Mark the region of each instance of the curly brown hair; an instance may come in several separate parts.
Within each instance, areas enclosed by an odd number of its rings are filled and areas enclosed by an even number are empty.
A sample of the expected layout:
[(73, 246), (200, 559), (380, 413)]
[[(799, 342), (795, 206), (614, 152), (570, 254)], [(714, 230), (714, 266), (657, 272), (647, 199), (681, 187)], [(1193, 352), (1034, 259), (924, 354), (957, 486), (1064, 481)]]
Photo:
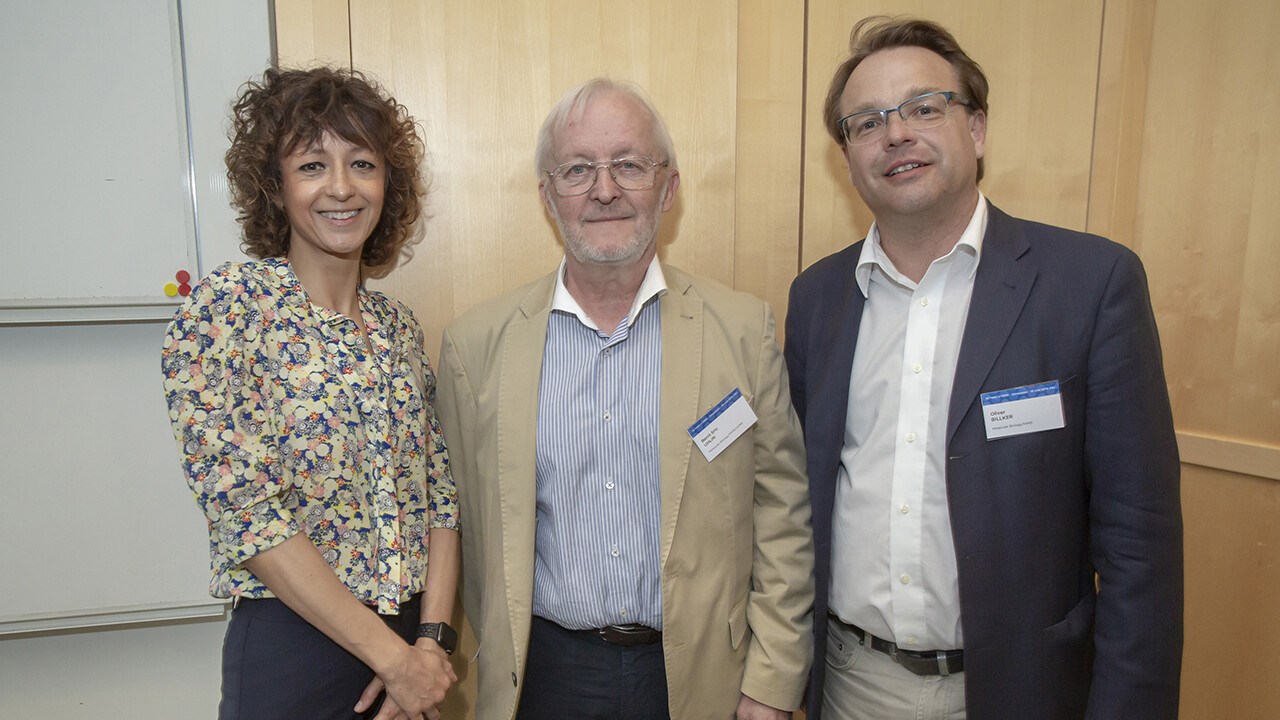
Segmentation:
[[(934, 52), (951, 64), (959, 77), (961, 93), (968, 102), (968, 110), (972, 113), (978, 111), (988, 114), (988, 81), (980, 66), (965, 53), (954, 36), (939, 24), (926, 20), (909, 17), (870, 16), (860, 20), (850, 32), (850, 54), (837, 68), (830, 83), (823, 109), (824, 123), (828, 132), (838, 144), (843, 144), (844, 138), (839, 126), (840, 104), (846, 84), (856, 67), (870, 55), (881, 50), (906, 46), (918, 47)], [(977, 167), (977, 180), (981, 181), (984, 171), (983, 160), (979, 157)]]
[(353, 144), (377, 152), (384, 158), (387, 182), (382, 215), (362, 249), (362, 263), (368, 266), (383, 265), (398, 255), (420, 214), (425, 182), (421, 165), (425, 150), (415, 121), (402, 105), (359, 71), (321, 66), (313, 69), (268, 69), (259, 81), (245, 82), (232, 108), (231, 145), (225, 156), (231, 199), (243, 232), (242, 249), (255, 258), (287, 255), (291, 231), (282, 196), (281, 158), (298, 148), (318, 143), (326, 132)]

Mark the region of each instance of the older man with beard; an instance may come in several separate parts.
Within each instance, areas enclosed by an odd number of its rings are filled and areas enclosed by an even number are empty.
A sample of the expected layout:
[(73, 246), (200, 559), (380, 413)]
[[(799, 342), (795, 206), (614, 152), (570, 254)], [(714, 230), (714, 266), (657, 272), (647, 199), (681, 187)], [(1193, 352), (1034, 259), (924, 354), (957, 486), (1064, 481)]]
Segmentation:
[(563, 239), (567, 254), (556, 272), (468, 311), (446, 330), (441, 351), (439, 406), (460, 498), (464, 544), (464, 605), (478, 637), (478, 719), (784, 717), (800, 704), (811, 656), (812, 546), (802, 442), (769, 307), (757, 299), (657, 262), (656, 243), (661, 215), (672, 207), (680, 181), (673, 145), (660, 116), (638, 88), (598, 78), (570, 91), (552, 110), (540, 132), (535, 159), (541, 196)]

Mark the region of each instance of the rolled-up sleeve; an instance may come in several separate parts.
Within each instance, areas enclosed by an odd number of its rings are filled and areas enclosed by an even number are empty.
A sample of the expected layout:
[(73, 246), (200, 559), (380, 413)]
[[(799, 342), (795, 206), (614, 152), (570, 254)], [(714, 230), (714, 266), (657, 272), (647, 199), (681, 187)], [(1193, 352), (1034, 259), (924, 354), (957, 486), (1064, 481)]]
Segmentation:
[(209, 523), (212, 561), (216, 576), (300, 532), (299, 525), (281, 497), (292, 488), (285, 480), (272, 414), (268, 412), (267, 374), (273, 372), (273, 359), (265, 355), (263, 339), (268, 321), (241, 279), (225, 265), (205, 279), (175, 316), (166, 333), (162, 354), (163, 384), (170, 417), (187, 480)]
[(459, 530), (457, 489), (455, 485), (443, 434), (436, 411), (437, 395), (437, 383), (435, 375), (424, 353), (422, 360), (428, 431), (426, 441), (427, 449), (426, 468), (429, 486), (430, 528), (442, 528)]

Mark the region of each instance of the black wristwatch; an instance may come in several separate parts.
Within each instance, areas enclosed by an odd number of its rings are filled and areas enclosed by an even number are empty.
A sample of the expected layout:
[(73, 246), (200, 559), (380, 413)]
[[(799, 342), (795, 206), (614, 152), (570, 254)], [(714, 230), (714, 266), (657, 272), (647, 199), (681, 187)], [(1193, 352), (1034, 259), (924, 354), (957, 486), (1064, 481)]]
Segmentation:
[(457, 646), (458, 637), (456, 632), (448, 623), (423, 623), (417, 627), (416, 638), (429, 638), (437, 642), (447, 655), (452, 655)]

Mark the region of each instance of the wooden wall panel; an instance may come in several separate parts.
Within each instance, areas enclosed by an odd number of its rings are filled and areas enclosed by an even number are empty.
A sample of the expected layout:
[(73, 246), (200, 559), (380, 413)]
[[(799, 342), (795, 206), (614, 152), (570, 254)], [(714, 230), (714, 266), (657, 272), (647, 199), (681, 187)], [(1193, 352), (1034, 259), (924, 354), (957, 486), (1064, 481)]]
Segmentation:
[(1183, 482), (1187, 591), (1181, 718), (1185, 720), (1269, 720), (1280, 716), (1280, 684), (1274, 682), (1280, 666), (1276, 648), (1280, 643), (1280, 623), (1274, 598), (1280, 597), (1280, 565), (1276, 561), (1280, 542), (1280, 482), (1183, 465)]
[(1162, 332), (1172, 399), (1179, 428), (1280, 446), (1280, 375), (1274, 369), (1280, 346), (1280, 218), (1280, 136), (1273, 121), (1280, 111), (1280, 84), (1270, 80), (1280, 69), (1280, 48), (1271, 40), (1280, 29), (1280, 9), (1275, 4), (1230, 0), (1210, 6), (1191, 0), (1171, 0), (1159, 4), (1155, 12), (1133, 242), (1147, 265)]
[(514, 2), (446, 0), (431, 2), (358, 2), (351, 3), (353, 62), (384, 80), (424, 125), (433, 182), (429, 198), (431, 215), (413, 260), (380, 283), (417, 310), (433, 350), (445, 324), (466, 307), (553, 270), (563, 253), (553, 225), (539, 201), (532, 157), (539, 124), (554, 102), (571, 86), (600, 74), (635, 81), (646, 88), (667, 121), (674, 138), (682, 175), (676, 206), (664, 219), (659, 248), (663, 259), (694, 273), (734, 283), (734, 246), (737, 41), (737, 4), (728, 0), (690, 4), (668, 0), (634, 3), (543, 1)]
[(822, 125), (821, 108), (834, 69), (847, 54), (849, 30), (863, 16), (878, 14), (908, 14), (935, 20), (947, 27), (986, 73), (991, 83), (989, 123), (983, 192), (998, 206), (1015, 215), (1078, 229), (1085, 228), (1103, 0), (1027, 4), (1010, 0), (984, 0), (980, 8), (934, 0), (895, 0), (888, 2), (833, 0), (811, 0), (809, 7), (807, 70), (805, 188), (802, 239), (802, 267), (863, 237), (873, 220), (850, 186), (844, 160)]
[(1110, 238), (1131, 248), (1137, 244), (1134, 237), (1137, 209), (1137, 194), (1146, 108), (1146, 98), (1155, 0), (1114, 0), (1106, 3), (1101, 46), (1087, 225), (1087, 231)]
[(276, 36), (276, 49), (278, 65), (282, 67), (307, 67), (318, 64), (328, 64), (349, 68), (351, 61), (347, 0), (274, 0)]
[(771, 304), (778, 321), (780, 343), (788, 289), (799, 268), (800, 215), (804, 52), (804, 3), (797, 1), (741, 0), (738, 27), (735, 245), (733, 286), (760, 296)]

